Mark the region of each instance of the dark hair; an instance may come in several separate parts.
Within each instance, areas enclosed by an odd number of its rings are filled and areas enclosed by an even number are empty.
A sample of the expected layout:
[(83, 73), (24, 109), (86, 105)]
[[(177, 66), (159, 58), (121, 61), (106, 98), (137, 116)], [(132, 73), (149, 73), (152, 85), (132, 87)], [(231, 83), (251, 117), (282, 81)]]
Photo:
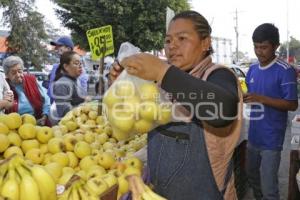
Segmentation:
[(64, 64), (70, 64), (71, 61), (74, 55), (77, 54), (76, 52), (72, 51), (68, 51), (64, 53), (63, 53), (60, 58), (60, 62), (58, 68), (57, 68), (54, 81), (56, 81), (63, 76), (63, 72), (66, 72), (64, 68)]
[[(211, 35), (212, 30), (211, 27), (205, 17), (203, 16), (199, 13), (195, 11), (189, 10), (178, 13), (174, 16), (171, 21), (174, 21), (178, 19), (187, 19), (192, 21), (198, 34), (201, 39), (203, 39), (207, 37), (210, 37)], [(210, 47), (208, 51), (208, 55), (212, 54), (213, 52), (213, 50), (211, 46)]]
[(274, 26), (274, 24), (269, 23), (265, 23), (260, 25), (254, 30), (252, 37), (253, 42), (257, 43), (261, 43), (265, 41), (269, 41), (272, 45), (279, 45), (279, 33), (278, 28)]

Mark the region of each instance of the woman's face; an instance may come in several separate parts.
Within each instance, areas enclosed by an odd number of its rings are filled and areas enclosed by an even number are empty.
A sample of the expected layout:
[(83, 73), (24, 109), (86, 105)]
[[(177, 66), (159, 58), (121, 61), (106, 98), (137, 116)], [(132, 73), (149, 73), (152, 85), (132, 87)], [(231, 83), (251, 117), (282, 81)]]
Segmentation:
[(166, 55), (170, 64), (174, 65), (184, 71), (189, 70), (199, 63), (205, 56), (210, 46), (210, 37), (206, 37), (205, 39), (200, 39), (199, 35), (196, 31), (194, 25), (192, 21), (188, 19), (176, 19), (175, 21), (171, 21), (166, 35), (165, 42), (165, 49)]
[(23, 81), (23, 70), (20, 64), (17, 64), (11, 67), (10, 68), (7, 74), (6, 75), (7, 78), (14, 84), (21, 84)]
[(80, 76), (82, 72), (83, 71), (82, 66), (80, 59), (80, 56), (76, 54), (74, 54), (69, 64), (64, 64), (64, 68), (68, 75), (74, 78), (76, 78)]

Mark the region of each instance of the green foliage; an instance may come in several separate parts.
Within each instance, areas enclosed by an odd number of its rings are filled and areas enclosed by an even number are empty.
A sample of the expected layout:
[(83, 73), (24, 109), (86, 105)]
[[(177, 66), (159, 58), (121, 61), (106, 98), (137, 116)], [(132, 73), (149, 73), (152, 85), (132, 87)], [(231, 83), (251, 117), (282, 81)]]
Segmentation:
[(40, 41), (47, 39), (47, 35), (44, 28), (43, 16), (37, 12), (32, 9), (34, 0), (17, 0), (11, 1), (1, 0), (0, 4), (4, 11), (3, 13), (5, 25), (6, 25), (11, 29), (10, 34), (7, 40), (9, 52), (16, 54), (21, 57), (24, 61), (25, 65), (33, 64), (36, 68), (40, 68), (42, 64), (47, 58), (47, 51), (45, 47)]
[(155, 50), (160, 50), (163, 46), (163, 41), (165, 30), (166, 7), (168, 6), (176, 12), (189, 9), (189, 6), (186, 0), (107, 0), (51, 0), (56, 3), (63, 9), (57, 9), (56, 11), (63, 24), (72, 31), (72, 36), (75, 42), (83, 48), (88, 50), (89, 48), (86, 36), (86, 31), (93, 28), (101, 27), (107, 25), (112, 25), (115, 49), (115, 54), (117, 54), (119, 46), (123, 42), (128, 41), (139, 47), (144, 51)]

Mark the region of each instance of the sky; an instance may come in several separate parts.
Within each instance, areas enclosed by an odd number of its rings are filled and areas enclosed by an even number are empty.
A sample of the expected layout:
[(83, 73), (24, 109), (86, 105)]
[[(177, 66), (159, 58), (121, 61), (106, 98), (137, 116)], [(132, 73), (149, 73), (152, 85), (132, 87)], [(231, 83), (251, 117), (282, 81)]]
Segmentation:
[(287, 41), (287, 32), (289, 32), (289, 36), (292, 36), (300, 41), (300, 0), (192, 0), (192, 9), (199, 12), (208, 20), (212, 27), (212, 35), (216, 37), (221, 37), (231, 39), (233, 44), (234, 50), (236, 45), (236, 36), (234, 27), (236, 22), (235, 17), (235, 11), (237, 10), (238, 16), (239, 50), (243, 52), (247, 52), (250, 57), (255, 57), (253, 49), (252, 34), (255, 28), (262, 23), (273, 23), (279, 30), (281, 43)]
[[(287, 33), (300, 41), (300, 0), (190, 0), (192, 9), (199, 12), (208, 20), (212, 27), (212, 36), (217, 37), (226, 38), (232, 41), (232, 45), (233, 51), (235, 51), (236, 45), (236, 36), (234, 27), (236, 22), (235, 17), (235, 10), (238, 14), (239, 50), (245, 53), (246, 52), (250, 57), (254, 58), (253, 46), (251, 38), (254, 29), (259, 25), (267, 22), (272, 23), (279, 28), (280, 34), (280, 41), (283, 42), (287, 41)], [(46, 20), (50, 21), (55, 28), (60, 28), (64, 34), (70, 34), (69, 30), (63, 28), (54, 12), (55, 5), (49, 0), (36, 0), (36, 5), (39, 12), (45, 15)]]

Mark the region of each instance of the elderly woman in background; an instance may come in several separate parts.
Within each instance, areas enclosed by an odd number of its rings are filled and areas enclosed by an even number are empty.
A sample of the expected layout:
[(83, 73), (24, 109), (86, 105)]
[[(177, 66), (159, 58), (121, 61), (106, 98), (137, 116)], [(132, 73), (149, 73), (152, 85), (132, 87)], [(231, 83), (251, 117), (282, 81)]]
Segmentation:
[(60, 63), (58, 67), (54, 81), (53, 90), (53, 97), (56, 104), (57, 113), (59, 118), (62, 118), (66, 113), (72, 109), (72, 107), (77, 106), (85, 101), (87, 101), (91, 98), (87, 96), (87, 92), (80, 86), (77, 83), (78, 77), (82, 74), (83, 70), (82, 64), (79, 56), (76, 52), (70, 51), (62, 54), (60, 59)]
[(16, 56), (8, 56), (3, 62), (3, 68), (9, 85), (13, 92), (14, 96), (13, 105), (10, 109), (6, 111), (8, 113), (13, 112), (17, 112), (21, 115), (27, 113), (35, 116), (39, 125), (46, 125), (50, 109), (50, 102), (49, 98), (46, 93), (45, 89), (38, 83), (34, 75), (24, 74), (23, 71), (24, 66), (23, 61), (20, 57)]
[(5, 79), (5, 75), (2, 73), (0, 73), (0, 114), (3, 113), (3, 110), (8, 109), (14, 104), (12, 104), (13, 100), (13, 92), (11, 91), (9, 86)]

